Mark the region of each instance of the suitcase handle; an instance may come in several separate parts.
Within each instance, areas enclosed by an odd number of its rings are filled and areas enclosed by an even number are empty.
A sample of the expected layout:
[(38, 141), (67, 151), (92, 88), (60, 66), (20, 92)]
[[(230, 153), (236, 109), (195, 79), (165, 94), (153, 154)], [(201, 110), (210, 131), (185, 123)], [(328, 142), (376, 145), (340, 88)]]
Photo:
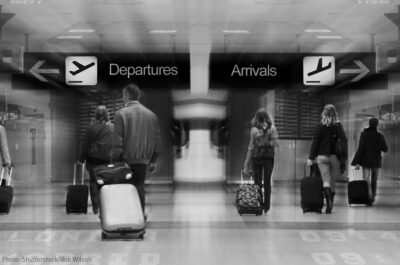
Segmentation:
[[(84, 162), (80, 165), (82, 166), (81, 173), (81, 182), (83, 186), (84, 184), (84, 178), (85, 168), (86, 162)], [(73, 185), (76, 185), (76, 181), (77, 169), (78, 162), (75, 162), (74, 164), (73, 181)]]
[[(304, 176), (307, 177), (313, 177), (313, 174), (315, 170), (318, 170), (314, 167), (318, 167), (317, 163), (314, 162), (312, 165), (308, 166), (307, 161), (304, 165)], [(311, 174), (307, 175), (307, 167), (311, 168), (310, 169), (309, 173)]]
[[(244, 183), (243, 176), (245, 172), (243, 171), (245, 170), (241, 170), (241, 182), (242, 186)], [(253, 172), (250, 170), (247, 172), (249, 172), (250, 180), (251, 181), (255, 182), (254, 181), (252, 176)]]
[[(11, 185), (11, 181), (13, 169), (13, 167), (9, 167), (8, 176), (9, 176), (7, 186), (10, 186)], [(4, 177), (5, 169), (8, 167), (2, 167), (1, 175), (0, 179), (0, 183), (1, 183)]]

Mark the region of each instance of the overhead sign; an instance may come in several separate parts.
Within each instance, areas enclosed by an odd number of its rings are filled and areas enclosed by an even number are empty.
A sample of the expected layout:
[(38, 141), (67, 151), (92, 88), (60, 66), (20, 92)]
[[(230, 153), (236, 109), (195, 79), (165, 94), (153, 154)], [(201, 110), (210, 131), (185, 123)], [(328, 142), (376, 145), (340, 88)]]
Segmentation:
[(183, 88), (189, 88), (190, 84), (190, 63), (188, 54), (68, 54), (46, 53), (25, 53), (24, 58), (24, 74), (15, 74), (12, 78), (12, 85), (13, 89), (40, 89), (67, 88), (72, 89), (76, 87), (93, 90), (104, 89), (115, 89), (120, 88), (129, 83), (135, 83), (141, 87), (146, 88), (157, 88), (161, 89), (170, 88), (178, 89)]
[(279, 87), (287, 89), (294, 88), (300, 88), (320, 86), (322, 87), (354, 89), (366, 89), (379, 84), (382, 88), (387, 82), (387, 76), (382, 74), (377, 74), (375, 68), (375, 53), (343, 53), (321, 54), (315, 53), (311, 54), (303, 53), (271, 53), (257, 54), (253, 53), (247, 54), (227, 54), (213, 53), (210, 58), (210, 84), (211, 88), (222, 88), (226, 87), (239, 89), (254, 88), (270, 89)]

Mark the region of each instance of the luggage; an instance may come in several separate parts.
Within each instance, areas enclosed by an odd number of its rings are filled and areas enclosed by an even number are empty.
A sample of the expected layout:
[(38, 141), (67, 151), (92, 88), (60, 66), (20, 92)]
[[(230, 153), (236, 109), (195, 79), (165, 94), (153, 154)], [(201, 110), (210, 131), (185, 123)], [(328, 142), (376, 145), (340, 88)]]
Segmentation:
[(81, 166), (82, 166), (81, 174), (82, 180), (81, 185), (77, 185), (76, 183), (77, 167), (77, 163), (75, 163), (74, 166), (73, 185), (69, 185), (67, 188), (66, 201), (66, 210), (67, 214), (74, 213), (82, 213), (87, 214), (88, 198), (89, 191), (87, 186), (84, 183), (84, 178), (85, 166), (84, 162)]
[(323, 183), (319, 169), (317, 164), (314, 164), (309, 167), (311, 169), (308, 175), (306, 171), (308, 165), (305, 165), (304, 172), (304, 176), (301, 181), (301, 206), (304, 212), (302, 213), (313, 212), (321, 213), (323, 208), (324, 200), (323, 187)]
[(145, 231), (145, 221), (138, 193), (134, 185), (128, 184), (115, 184), (111, 185), (105, 185), (100, 188), (100, 215), (102, 230), (102, 239), (115, 238), (113, 237), (122, 238), (134, 237), (133, 238), (143, 239)]
[(108, 164), (95, 166), (93, 170), (96, 178), (96, 180), (100, 185), (117, 184), (126, 183), (128, 179), (132, 178), (132, 173), (131, 169), (129, 165), (123, 162), (118, 162), (114, 163), (110, 163)]
[[(244, 183), (243, 176), (244, 172), (242, 170), (241, 175), (241, 184), (237, 191), (236, 196), (236, 205), (238, 213), (242, 216), (244, 214), (249, 214), (262, 215), (262, 199), (260, 187), (257, 185), (248, 183), (246, 184)], [(250, 173), (251, 182), (253, 182), (252, 178)]]
[[(13, 187), (11, 186), (12, 168), (11, 166), (8, 171), (8, 175), (9, 175), (8, 179), (8, 183), (4, 186), (0, 186), (0, 214), (8, 214), (10, 211), (14, 193)], [(6, 167), (3, 167), (1, 173), (1, 178), (0, 183), (2, 183), (6, 169)]]
[(370, 194), (371, 194), (369, 185), (368, 181), (363, 179), (358, 179), (360, 180), (353, 180), (348, 183), (348, 202), (350, 207), (353, 204), (364, 204), (368, 206), (372, 205), (372, 202)]

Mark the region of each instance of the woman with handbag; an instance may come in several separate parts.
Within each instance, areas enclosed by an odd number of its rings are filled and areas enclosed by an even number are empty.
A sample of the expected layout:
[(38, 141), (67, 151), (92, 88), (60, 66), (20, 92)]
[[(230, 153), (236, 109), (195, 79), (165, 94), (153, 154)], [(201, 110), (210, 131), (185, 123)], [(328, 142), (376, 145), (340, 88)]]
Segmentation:
[(264, 182), (264, 197), (261, 192), (261, 198), (264, 198), (263, 201), (264, 212), (267, 213), (270, 208), (271, 186), (271, 177), (274, 165), (275, 148), (278, 146), (277, 142), (278, 136), (277, 129), (272, 123), (272, 119), (265, 109), (262, 108), (257, 111), (251, 123), (252, 127), (250, 133), (250, 140), (247, 154), (244, 166), (244, 172), (248, 174), (250, 163), (251, 162), (254, 175), (254, 183), (259, 186), (261, 191), (262, 183), (262, 179)]
[(329, 104), (324, 107), (321, 116), (321, 122), (317, 127), (314, 133), (308, 160), (306, 164), (311, 165), (316, 162), (320, 170), (323, 182), (324, 194), (326, 201), (326, 213), (330, 214), (332, 212), (335, 193), (335, 186), (336, 180), (340, 173), (344, 173), (347, 159), (347, 139), (343, 128), (339, 120), (337, 112), (333, 104)]
[[(110, 123), (108, 109), (103, 105), (99, 105), (95, 111), (95, 117), (89, 126), (86, 132), (82, 146), (79, 162), (83, 162), (86, 161), (86, 167), (89, 173), (90, 179), (90, 197), (91, 197), (93, 213), (97, 214), (99, 207), (99, 189), (94, 172), (94, 168), (99, 165), (107, 164), (118, 156), (118, 151), (116, 147), (115, 140), (114, 125)], [(122, 148), (119, 153), (120, 155), (122, 152)]]

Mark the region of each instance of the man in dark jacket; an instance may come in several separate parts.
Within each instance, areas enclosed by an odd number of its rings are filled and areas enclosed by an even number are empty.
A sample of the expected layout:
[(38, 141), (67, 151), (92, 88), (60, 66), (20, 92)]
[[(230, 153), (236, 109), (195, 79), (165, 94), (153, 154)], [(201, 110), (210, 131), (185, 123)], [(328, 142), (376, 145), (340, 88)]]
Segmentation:
[(143, 213), (145, 208), (145, 192), (144, 187), (147, 169), (154, 171), (156, 167), (156, 162), (160, 147), (160, 133), (159, 122), (157, 116), (139, 102), (141, 90), (136, 85), (131, 84), (123, 87), (123, 99), (125, 107), (116, 112), (114, 119), (115, 129), (116, 133), (122, 137), (122, 144), (123, 148), (122, 159), (128, 163), (132, 169), (133, 175), (131, 179), (132, 184), (137, 188), (141, 202)]
[(372, 195), (371, 202), (375, 201), (376, 192), (377, 188), (377, 182), (379, 170), (382, 166), (382, 159), (381, 152), (387, 152), (388, 148), (387, 144), (383, 135), (377, 131), (377, 129), (379, 122), (377, 118), (371, 118), (369, 121), (369, 127), (364, 130), (361, 134), (358, 148), (356, 153), (351, 164), (357, 168), (355, 169), (359, 169), (359, 166), (362, 166), (363, 172), (363, 177), (368, 180), (371, 176), (371, 185)]

